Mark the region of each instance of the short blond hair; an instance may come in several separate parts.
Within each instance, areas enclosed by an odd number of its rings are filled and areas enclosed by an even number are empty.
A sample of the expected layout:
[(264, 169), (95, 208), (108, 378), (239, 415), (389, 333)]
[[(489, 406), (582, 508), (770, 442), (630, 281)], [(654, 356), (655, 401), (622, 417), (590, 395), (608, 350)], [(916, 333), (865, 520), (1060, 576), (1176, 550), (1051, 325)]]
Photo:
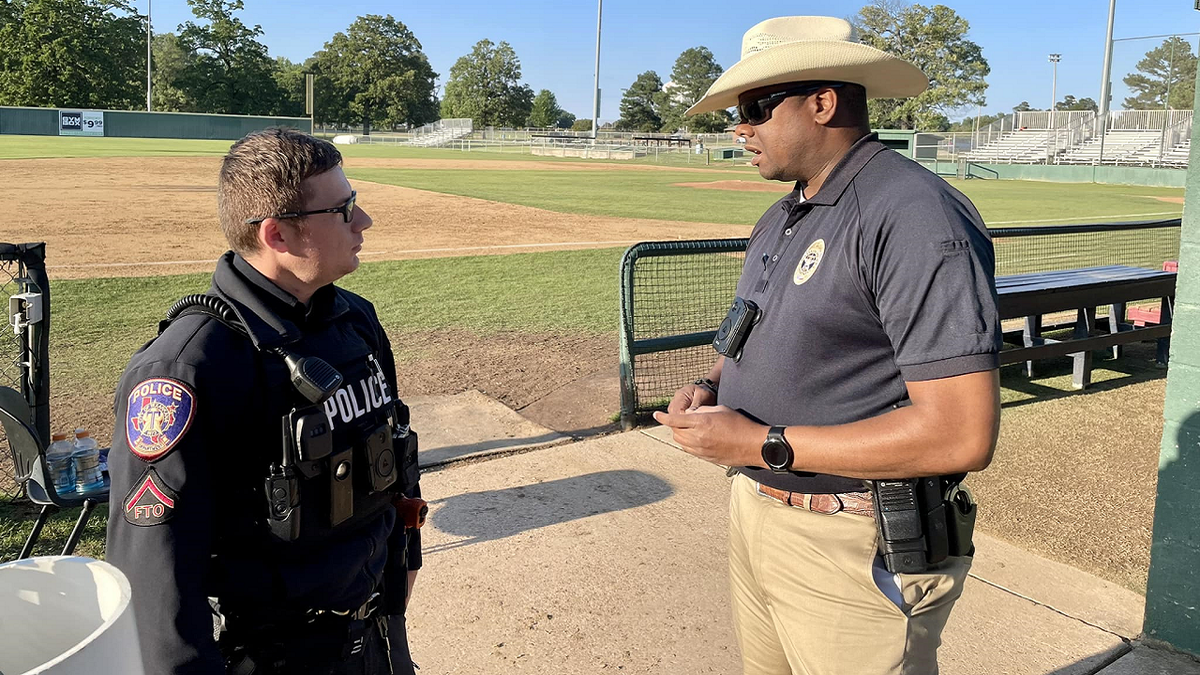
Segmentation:
[(247, 224), (245, 220), (263, 218), (277, 214), (304, 210), (304, 196), (301, 184), (305, 180), (341, 165), (342, 156), (333, 144), (292, 129), (274, 127), (250, 133), (235, 143), (223, 159), (218, 181), (218, 205), (220, 224), (228, 244), (234, 251), (244, 255), (256, 252), (259, 248), (257, 224)]

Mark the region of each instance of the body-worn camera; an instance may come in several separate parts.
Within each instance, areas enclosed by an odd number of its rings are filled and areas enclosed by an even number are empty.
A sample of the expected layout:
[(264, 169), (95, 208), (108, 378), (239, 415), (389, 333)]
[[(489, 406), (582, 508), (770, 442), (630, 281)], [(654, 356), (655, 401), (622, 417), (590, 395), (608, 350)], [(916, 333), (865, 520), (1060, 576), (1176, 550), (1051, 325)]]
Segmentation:
[(745, 342), (755, 324), (761, 316), (761, 311), (754, 302), (742, 298), (736, 297), (727, 315), (720, 325), (712, 344), (715, 350), (720, 354), (736, 361), (740, 359)]

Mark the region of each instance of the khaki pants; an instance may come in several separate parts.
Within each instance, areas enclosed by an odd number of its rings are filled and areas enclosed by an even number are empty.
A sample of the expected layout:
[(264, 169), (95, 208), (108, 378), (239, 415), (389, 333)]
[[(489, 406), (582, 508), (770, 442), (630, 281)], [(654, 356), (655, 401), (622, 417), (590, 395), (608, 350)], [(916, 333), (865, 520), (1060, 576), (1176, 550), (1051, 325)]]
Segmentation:
[[(955, 601), (960, 597), (971, 558), (950, 558), (930, 573), (894, 575), (876, 569), (876, 525), (869, 517), (844, 513), (826, 515), (787, 505), (758, 493), (756, 483), (740, 473), (733, 481), (730, 509), (730, 571), (734, 618), (746, 675), (935, 675), (938, 671), (936, 654), (942, 630)], [(889, 590), (895, 601), (881, 590), (880, 583)]]

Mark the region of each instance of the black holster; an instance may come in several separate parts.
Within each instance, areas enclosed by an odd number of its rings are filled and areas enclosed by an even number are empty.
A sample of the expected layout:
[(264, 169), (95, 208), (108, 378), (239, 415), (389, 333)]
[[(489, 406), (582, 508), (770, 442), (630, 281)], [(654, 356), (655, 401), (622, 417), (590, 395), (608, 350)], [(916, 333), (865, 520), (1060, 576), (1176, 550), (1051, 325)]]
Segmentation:
[(867, 481), (874, 499), (879, 553), (888, 571), (895, 573), (922, 573), (942, 562), (949, 556), (964, 556), (973, 554), (972, 537), (976, 506), (970, 494), (957, 480), (951, 481), (940, 476), (909, 479)]

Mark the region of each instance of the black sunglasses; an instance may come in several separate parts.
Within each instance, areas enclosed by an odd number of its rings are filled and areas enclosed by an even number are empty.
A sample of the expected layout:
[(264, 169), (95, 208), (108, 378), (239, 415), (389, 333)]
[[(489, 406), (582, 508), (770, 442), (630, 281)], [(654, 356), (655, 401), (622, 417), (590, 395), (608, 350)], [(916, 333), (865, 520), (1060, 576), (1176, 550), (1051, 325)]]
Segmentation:
[(345, 223), (349, 223), (352, 219), (356, 201), (356, 191), (352, 191), (348, 200), (342, 204), (338, 206), (330, 208), (307, 211), (293, 212), (289, 212), (271, 216), (246, 220), (245, 224), (259, 224), (268, 218), (283, 219), (299, 218), (310, 215), (328, 213), (341, 213)]
[(841, 86), (845, 83), (811, 83), (772, 93), (764, 97), (744, 102), (739, 101), (737, 108), (740, 122), (754, 126), (764, 123), (770, 119), (773, 109), (783, 102), (787, 98), (795, 96), (808, 96), (824, 88), (836, 88)]

